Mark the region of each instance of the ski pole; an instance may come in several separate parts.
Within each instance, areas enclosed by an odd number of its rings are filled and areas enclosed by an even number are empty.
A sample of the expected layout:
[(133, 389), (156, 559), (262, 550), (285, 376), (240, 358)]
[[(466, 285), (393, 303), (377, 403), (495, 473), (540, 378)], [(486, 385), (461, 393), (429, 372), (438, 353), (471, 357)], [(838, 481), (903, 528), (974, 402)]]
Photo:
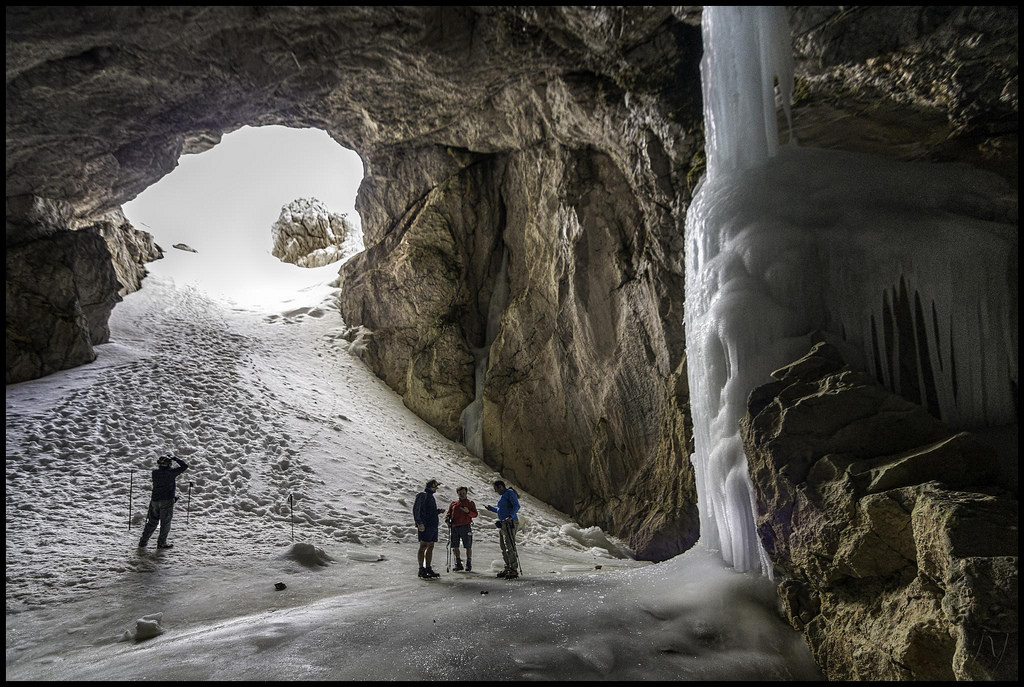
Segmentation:
[(186, 526), (188, 526), (190, 510), (190, 504), (191, 492), (193, 484), (190, 480), (189, 484), (188, 495), (187, 499), (186, 520)]
[(294, 523), (293, 500), (293, 496), (291, 493), (289, 496), (289, 502), (291, 517), (291, 539), (294, 544)]
[(519, 558), (515, 536), (514, 521), (508, 519), (507, 523), (508, 527), (508, 538), (510, 547), (519, 567), (520, 576), (523, 574), (520, 556)]
[(449, 539), (447, 549), (447, 553), (446, 572), (451, 572), (452, 542), (452, 527), (449, 523)]
[(133, 480), (133, 475), (134, 471), (130, 471), (130, 478), (129, 501), (128, 524), (128, 530), (130, 533), (132, 514), (132, 502)]

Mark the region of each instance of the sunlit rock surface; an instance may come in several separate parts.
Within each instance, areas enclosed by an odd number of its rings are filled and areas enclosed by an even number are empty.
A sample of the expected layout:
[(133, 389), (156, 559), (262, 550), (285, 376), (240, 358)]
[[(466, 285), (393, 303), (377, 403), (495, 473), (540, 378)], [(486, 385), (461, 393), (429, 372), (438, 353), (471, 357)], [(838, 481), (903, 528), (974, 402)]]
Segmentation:
[(134, 227), (124, 216), (120, 209), (114, 209), (99, 217), (97, 221), (87, 224), (78, 230), (99, 234), (106, 243), (117, 278), (121, 285), (120, 296), (139, 290), (147, 273), (145, 263), (163, 258), (163, 251), (153, 240), (151, 235)]
[(320, 267), (342, 259), (345, 240), (354, 230), (344, 215), (333, 213), (321, 202), (315, 199), (297, 199), (284, 206), (277, 221), (271, 227), (273, 245), (272, 254), (283, 261), (303, 267)]
[(970, 433), (954, 433), (918, 406), (880, 389), (870, 377), (848, 368), (834, 347), (818, 343), (806, 357), (773, 374), (779, 380), (752, 392), (742, 425), (744, 444), (757, 497), (757, 531), (777, 573), (785, 577), (779, 593), (789, 622), (802, 631), (828, 679), (950, 680), (955, 679), (1015, 679), (1017, 671), (1017, 585), (1018, 552), (1016, 483), (1001, 472), (994, 450)]

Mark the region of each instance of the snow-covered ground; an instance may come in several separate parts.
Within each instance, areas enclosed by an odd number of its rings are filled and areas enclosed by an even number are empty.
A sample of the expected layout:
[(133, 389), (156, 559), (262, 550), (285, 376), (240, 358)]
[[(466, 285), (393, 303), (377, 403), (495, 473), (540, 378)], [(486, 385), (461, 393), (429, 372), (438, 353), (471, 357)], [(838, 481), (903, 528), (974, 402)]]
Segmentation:
[[(417, 418), (349, 349), (331, 287), (338, 266), (310, 270), (281, 266), (295, 276), (289, 290), (229, 301), (178, 277), (183, 263), (203, 256), (171, 250), (165, 260), (152, 264), (143, 288), (114, 308), (110, 339), (93, 364), (6, 388), (6, 679), (53, 680), (208, 679), (820, 679), (800, 636), (777, 617), (774, 585), (763, 577), (729, 571), (715, 554), (698, 549), (658, 566), (629, 560), (600, 530), (584, 528), (520, 490), (524, 530), (520, 544), (524, 577), (513, 582), (497, 578), (501, 560), (493, 518), (482, 506), (497, 502), (489, 484), (500, 475)], [(418, 580), (411, 507), (416, 494), (431, 477), (443, 482), (437, 498), (442, 507), (465, 484), (482, 512), (474, 532), (474, 573), (447, 573), (443, 540), (435, 550), (433, 566), (443, 577), (432, 581)], [(138, 549), (156, 456), (169, 451), (192, 465), (178, 480), (179, 494), (168, 550)], [(135, 638), (147, 626), (163, 630), (152, 639)]]

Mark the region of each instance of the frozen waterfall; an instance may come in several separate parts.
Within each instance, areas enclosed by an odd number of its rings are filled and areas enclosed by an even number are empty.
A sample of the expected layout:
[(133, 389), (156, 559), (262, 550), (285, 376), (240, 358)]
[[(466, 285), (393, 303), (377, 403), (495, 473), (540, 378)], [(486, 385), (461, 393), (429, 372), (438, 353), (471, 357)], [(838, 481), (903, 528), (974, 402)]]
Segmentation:
[(483, 396), (486, 373), (489, 361), (490, 348), (498, 334), (501, 317), (507, 304), (508, 296), (507, 262), (509, 256), (504, 252), (499, 272), (488, 307), (484, 346), (472, 349), (475, 360), (475, 398), (463, 411), (460, 418), (463, 429), (464, 445), (477, 457), (483, 457)]
[(708, 172), (687, 215), (685, 327), (696, 451), (694, 456), (703, 543), (740, 571), (758, 567), (772, 573), (754, 529), (754, 498), (738, 428), (750, 390), (769, 381), (771, 372), (805, 354), (822, 337), (841, 348), (850, 363), (873, 374), (882, 383), (959, 428), (1016, 423), (1017, 343), (1016, 276), (1016, 193), (999, 178), (964, 166), (901, 163), (860, 155), (778, 145), (776, 96), (788, 105), (793, 80), (789, 31), (782, 8), (712, 7), (703, 9), (704, 55), (702, 69), (707, 137)]

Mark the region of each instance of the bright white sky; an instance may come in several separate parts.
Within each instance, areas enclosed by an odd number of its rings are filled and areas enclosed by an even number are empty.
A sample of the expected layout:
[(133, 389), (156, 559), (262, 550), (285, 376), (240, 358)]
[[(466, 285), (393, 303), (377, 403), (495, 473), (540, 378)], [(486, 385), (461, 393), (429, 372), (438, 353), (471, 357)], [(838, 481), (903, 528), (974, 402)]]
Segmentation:
[[(271, 256), (271, 225), (278, 219), (282, 206), (298, 198), (318, 198), (332, 211), (345, 214), (355, 226), (361, 225), (353, 204), (364, 171), (359, 155), (339, 145), (322, 130), (275, 127), (246, 127), (226, 135), (215, 148), (200, 154), (182, 156), (176, 169), (123, 207), (126, 216), (136, 227), (152, 234), (167, 256), (164, 261), (152, 264), (151, 269), (171, 268), (175, 279), (195, 283), (211, 293), (221, 293), (237, 299), (262, 297), (276, 286), (311, 276), (311, 271), (284, 264)], [(199, 251), (196, 255), (171, 248), (176, 243), (184, 243)]]

